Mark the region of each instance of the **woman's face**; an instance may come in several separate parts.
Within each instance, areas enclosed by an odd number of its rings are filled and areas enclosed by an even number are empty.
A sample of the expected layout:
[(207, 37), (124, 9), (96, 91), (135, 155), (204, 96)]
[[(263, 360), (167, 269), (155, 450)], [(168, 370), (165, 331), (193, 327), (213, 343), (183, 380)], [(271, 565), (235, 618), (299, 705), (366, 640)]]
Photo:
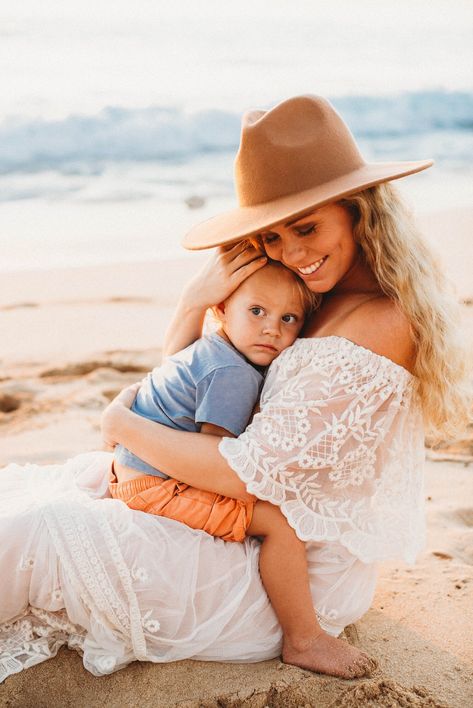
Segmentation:
[(267, 254), (270, 258), (279, 261), (299, 275), (313, 292), (324, 293), (333, 289), (344, 277), (357, 261), (358, 249), (353, 237), (352, 218), (348, 211), (343, 206), (334, 203), (321, 207), (306, 215), (285, 224), (280, 224), (260, 234)]

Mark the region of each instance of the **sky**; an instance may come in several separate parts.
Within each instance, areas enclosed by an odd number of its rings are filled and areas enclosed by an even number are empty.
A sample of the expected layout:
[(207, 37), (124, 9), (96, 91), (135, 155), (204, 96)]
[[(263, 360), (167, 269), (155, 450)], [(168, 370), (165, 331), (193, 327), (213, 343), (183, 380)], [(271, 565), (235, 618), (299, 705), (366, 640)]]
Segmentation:
[(22, 0), (18, 3), (0, 0), (0, 118), (23, 116), (59, 119), (74, 113), (94, 114), (107, 105), (133, 107), (171, 104), (181, 108), (224, 107), (239, 110), (250, 105), (265, 104), (314, 87), (324, 95), (375, 94), (423, 88), (473, 89), (473, 3), (469, 0), (377, 0), (334, 0), (330, 2), (311, 0), (239, 0), (233, 3), (216, 0), (112, 0)]

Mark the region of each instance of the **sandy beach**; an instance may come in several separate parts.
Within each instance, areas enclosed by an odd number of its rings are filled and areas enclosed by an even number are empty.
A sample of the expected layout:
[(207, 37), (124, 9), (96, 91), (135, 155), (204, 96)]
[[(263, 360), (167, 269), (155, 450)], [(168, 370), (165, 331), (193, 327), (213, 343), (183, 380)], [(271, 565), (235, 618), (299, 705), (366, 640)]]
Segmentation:
[[(372, 678), (362, 681), (342, 681), (286, 666), (276, 659), (258, 664), (219, 664), (189, 661), (166, 665), (136, 664), (106, 678), (95, 678), (86, 672), (77, 653), (62, 649), (56, 658), (7, 679), (0, 689), (0, 704), (12, 708), (70, 706), (78, 707), (111, 706), (200, 707), (235, 706), (422, 706), (462, 708), (473, 704), (473, 442), (473, 430), (461, 440), (448, 442), (435, 450), (427, 450), (426, 491), (428, 542), (415, 567), (393, 562), (382, 566), (374, 606), (346, 637), (379, 659), (380, 668)], [(61, 270), (6, 273), (0, 278), (0, 467), (10, 462), (58, 463), (77, 453), (100, 448), (100, 413), (108, 401), (125, 385), (135, 381), (160, 361), (164, 332), (182, 287), (207, 255), (197, 254), (175, 261), (113, 265)], [(463, 301), (463, 333), (473, 350), (473, 258), (471, 244), (473, 213), (465, 209), (457, 212), (431, 212), (420, 217), (429, 241), (434, 244)], [(455, 233), (455, 248), (445, 235)]]

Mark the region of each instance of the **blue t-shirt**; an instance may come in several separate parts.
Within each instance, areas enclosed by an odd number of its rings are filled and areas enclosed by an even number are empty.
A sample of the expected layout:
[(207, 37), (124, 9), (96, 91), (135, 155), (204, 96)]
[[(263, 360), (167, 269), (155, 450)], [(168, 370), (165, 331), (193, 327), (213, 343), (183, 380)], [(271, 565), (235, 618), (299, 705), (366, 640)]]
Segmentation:
[[(213, 333), (200, 339), (185, 349), (165, 359), (162, 365), (149, 373), (138, 392), (132, 407), (134, 412), (146, 418), (179, 430), (198, 432), (203, 423), (211, 423), (221, 427), (238, 436), (245, 428), (257, 401), (263, 379), (262, 374), (244, 358), (242, 354), (217, 334)], [(167, 478), (168, 476), (146, 463), (121, 445), (115, 447), (115, 458), (118, 462), (144, 473)]]

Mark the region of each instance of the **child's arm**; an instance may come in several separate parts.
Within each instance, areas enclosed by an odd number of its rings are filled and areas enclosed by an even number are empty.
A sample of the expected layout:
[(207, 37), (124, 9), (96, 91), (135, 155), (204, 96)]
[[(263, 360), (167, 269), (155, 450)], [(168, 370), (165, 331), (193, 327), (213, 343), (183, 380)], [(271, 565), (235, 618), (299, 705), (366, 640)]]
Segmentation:
[(134, 413), (126, 406), (131, 404), (136, 392), (126, 388), (105, 410), (102, 419), (102, 432), (104, 439), (113, 444), (119, 442), (150, 465), (156, 466), (167, 475), (197, 488), (249, 502), (255, 498), (246, 491), (246, 487), (219, 452), (218, 447), (221, 439), (221, 435), (180, 431), (144, 418)]
[(200, 432), (204, 434), (214, 435), (221, 437), (232, 437), (232, 438), (236, 437), (235, 435), (224, 428), (210, 423), (203, 423), (201, 426)]
[(247, 242), (240, 242), (229, 247), (221, 247), (216, 250), (200, 272), (189, 283), (184, 290), (170, 324), (166, 331), (163, 348), (163, 356), (169, 356), (186, 347), (201, 336), (204, 317), (208, 308), (223, 301), (250, 275), (266, 264), (267, 258), (261, 256), (261, 252)]

